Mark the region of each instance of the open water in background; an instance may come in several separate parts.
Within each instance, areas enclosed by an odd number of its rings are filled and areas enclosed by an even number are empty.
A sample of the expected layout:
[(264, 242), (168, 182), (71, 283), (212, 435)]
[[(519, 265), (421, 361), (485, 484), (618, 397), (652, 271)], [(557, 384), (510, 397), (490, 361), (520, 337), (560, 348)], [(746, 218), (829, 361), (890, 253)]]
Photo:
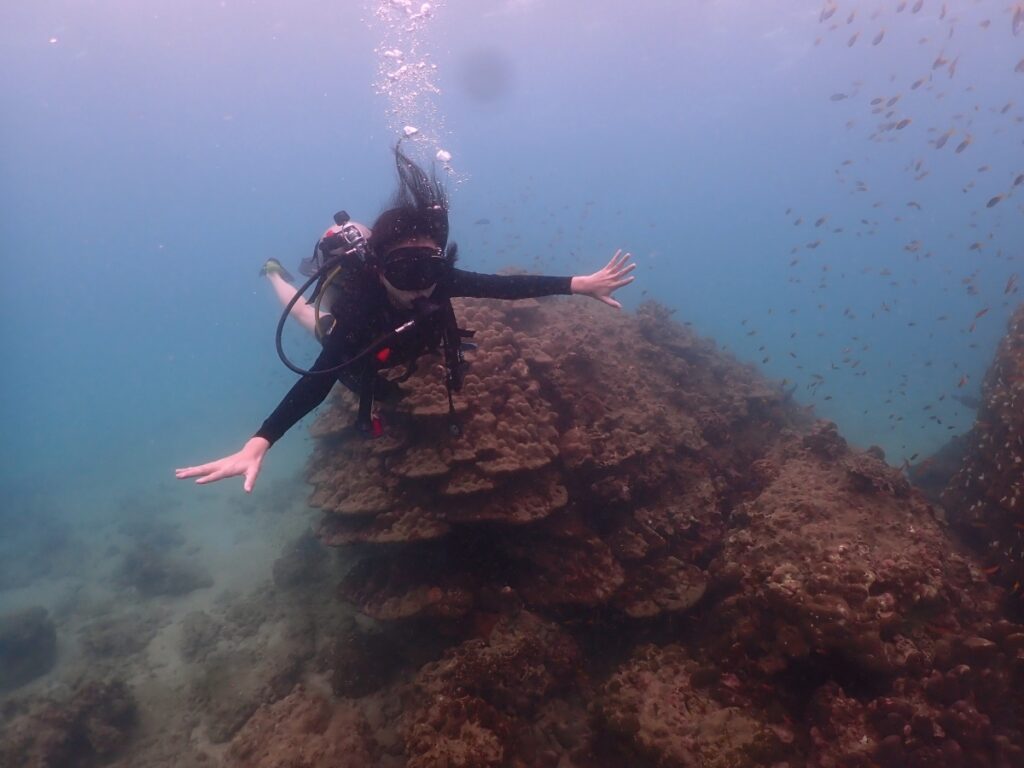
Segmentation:
[[(826, 21), (819, 0), (583, 2), (579, 0), (445, 0), (416, 32), (419, 53), (430, 57), (439, 91), (411, 104), (380, 93), (381, 46), (395, 30), (373, 13), (377, 4), (337, 1), (33, 1), (0, 6), (0, 320), (4, 349), (0, 483), (5, 501), (0, 526), (14, 526), (48, 499), (81, 521), (130, 494), (195, 502), (241, 495), (239, 479), (201, 490), (173, 481), (172, 468), (214, 459), (239, 448), (294, 381), (273, 352), (276, 303), (256, 271), (268, 256), (295, 267), (339, 208), (372, 222), (394, 186), (393, 147), (404, 107), (425, 107), (423, 134), (452, 154), (452, 232), (465, 268), (488, 272), (512, 265), (551, 274), (593, 272), (620, 246), (636, 254), (639, 280), (619, 295), (628, 308), (653, 297), (741, 358), (799, 386), (795, 394), (859, 445), (880, 444), (892, 463), (927, 454), (970, 426), (974, 414), (952, 395), (975, 394), (1014, 304), (1013, 275), (1024, 271), (1024, 173), (1024, 71), (1024, 29), (1014, 35), (1012, 3), (982, 0), (941, 3), (839, 2)], [(310, 443), (300, 426), (270, 453), (255, 496), (300, 470)], [(313, 359), (314, 343), (295, 332), (287, 340), (296, 357)]]

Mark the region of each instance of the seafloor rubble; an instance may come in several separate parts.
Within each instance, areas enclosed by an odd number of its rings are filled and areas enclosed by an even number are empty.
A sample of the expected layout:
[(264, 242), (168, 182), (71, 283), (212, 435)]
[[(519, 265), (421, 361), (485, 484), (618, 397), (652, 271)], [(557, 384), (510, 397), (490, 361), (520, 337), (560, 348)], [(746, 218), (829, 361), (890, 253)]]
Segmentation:
[(1024, 616), (1024, 472), (1024, 304), (1011, 317), (1009, 328), (985, 377), (982, 387), (982, 401), (961, 468), (948, 484), (942, 500), (957, 531), (983, 554), (987, 574), (1010, 591), (1009, 610), (1019, 617)]
[(228, 758), (237, 766), (405, 765), (410, 766), (1012, 766), (1024, 763), (1024, 628), (1002, 617), (999, 589), (987, 582), (981, 563), (954, 541), (936, 509), (874, 450), (854, 451), (828, 422), (811, 423), (783, 392), (677, 324), (653, 304), (629, 318), (576, 302), (549, 300), (505, 304), (467, 300), (458, 311), (480, 344), (458, 406), (464, 435), (455, 439), (447, 433), (447, 404), (437, 371), (427, 366), (402, 386), (408, 391), (382, 439), (367, 441), (351, 435), (352, 401), (342, 396), (313, 426), (318, 443), (311, 465), (312, 503), (325, 511), (319, 537), (360, 556), (340, 587), (340, 596), (376, 622), (336, 646), (334, 692), (299, 687), (285, 700), (262, 707), (234, 739)]

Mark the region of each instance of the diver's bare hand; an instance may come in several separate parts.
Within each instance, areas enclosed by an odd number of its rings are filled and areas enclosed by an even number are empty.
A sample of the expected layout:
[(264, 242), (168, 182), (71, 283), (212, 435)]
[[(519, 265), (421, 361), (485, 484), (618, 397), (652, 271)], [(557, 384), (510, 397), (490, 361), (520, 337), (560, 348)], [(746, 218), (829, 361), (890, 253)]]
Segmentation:
[(631, 254), (620, 249), (616, 251), (609, 263), (602, 269), (590, 275), (584, 276), (574, 276), (571, 280), (571, 293), (576, 294), (587, 295), (599, 300), (617, 309), (621, 308), (621, 303), (612, 298), (612, 293), (619, 288), (629, 284), (635, 280), (634, 276), (626, 276), (636, 268), (636, 263), (627, 263), (631, 258)]
[(234, 454), (212, 462), (197, 466), (176, 469), (175, 474), (178, 479), (196, 478), (196, 484), (204, 484), (235, 476), (244, 475), (244, 492), (251, 493), (259, 473), (265, 455), (271, 445), (266, 439), (259, 437), (252, 437), (241, 450)]

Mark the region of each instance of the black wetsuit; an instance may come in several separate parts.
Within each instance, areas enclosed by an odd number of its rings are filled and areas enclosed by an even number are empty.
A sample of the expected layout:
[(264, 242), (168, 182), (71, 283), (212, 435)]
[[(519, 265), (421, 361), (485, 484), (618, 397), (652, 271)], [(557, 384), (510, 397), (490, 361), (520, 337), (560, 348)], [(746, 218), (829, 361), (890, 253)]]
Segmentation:
[[(412, 311), (394, 308), (378, 275), (368, 271), (353, 269), (335, 283), (330, 310), (336, 322), (331, 333), (323, 339), (323, 350), (310, 370), (315, 371), (333, 368), (358, 354), (382, 334), (394, 329), (414, 316)], [(438, 284), (430, 299), (441, 304), (454, 297), (492, 298), (510, 300), (570, 294), (571, 277), (482, 274), (452, 269), (445, 280)], [(337, 380), (354, 391), (368, 359), (333, 374), (307, 375), (300, 378), (255, 434), (273, 444), (295, 424), (324, 400)], [(423, 351), (424, 339), (414, 337), (402, 339), (388, 364), (406, 363)]]

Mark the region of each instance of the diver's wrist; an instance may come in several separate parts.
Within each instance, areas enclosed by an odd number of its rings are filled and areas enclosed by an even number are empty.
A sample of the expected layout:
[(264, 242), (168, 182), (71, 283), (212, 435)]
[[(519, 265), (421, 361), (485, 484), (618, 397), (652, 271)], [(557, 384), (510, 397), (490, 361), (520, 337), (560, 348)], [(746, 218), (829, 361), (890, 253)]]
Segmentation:
[(262, 455), (266, 453), (271, 446), (271, 442), (267, 438), (257, 435), (248, 440), (243, 449), (244, 451), (254, 453), (258, 455)]

